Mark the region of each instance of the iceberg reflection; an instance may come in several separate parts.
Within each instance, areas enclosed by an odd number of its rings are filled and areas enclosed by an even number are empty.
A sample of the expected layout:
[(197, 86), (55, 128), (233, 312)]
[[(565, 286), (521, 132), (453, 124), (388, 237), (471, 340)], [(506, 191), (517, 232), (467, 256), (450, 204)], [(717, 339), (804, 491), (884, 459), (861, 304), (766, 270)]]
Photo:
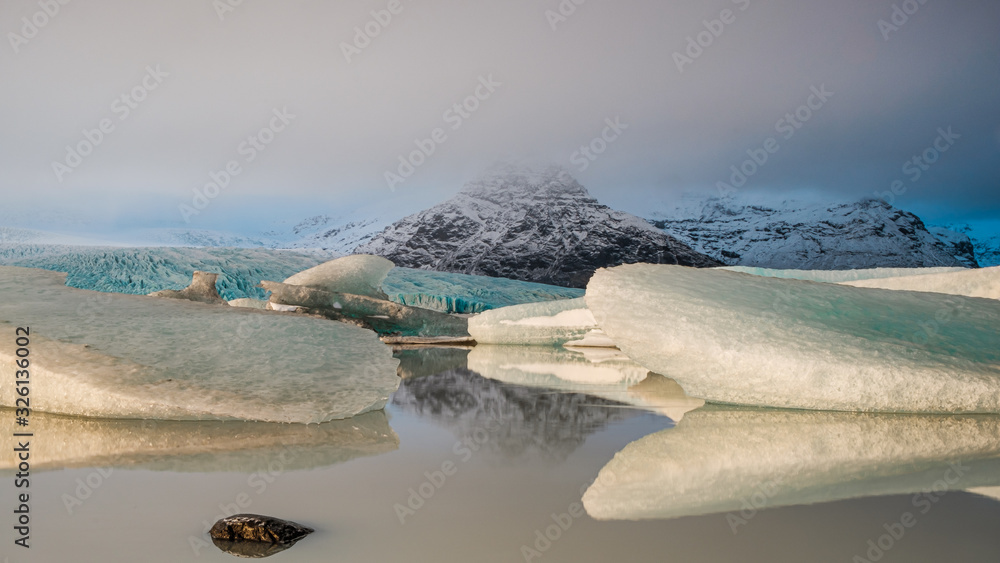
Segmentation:
[(923, 493), (1000, 486), (1000, 417), (992, 415), (915, 415), (759, 410), (709, 407), (689, 414), (678, 427), (651, 434), (626, 446), (606, 465), (582, 498), (589, 515), (600, 520), (669, 518), (781, 506), (808, 504), (871, 496)]
[[(327, 466), (356, 458), (377, 455), (398, 449), (399, 441), (382, 410), (346, 419), (310, 425), (228, 421), (180, 421), (93, 419), (36, 413), (31, 414), (31, 431), (42, 439), (46, 447), (31, 450), (31, 468), (41, 470), (83, 467), (110, 467), (193, 472), (249, 472), (267, 469), (273, 464), (280, 464), (283, 471)], [(15, 418), (11, 409), (0, 409), (3, 416), (0, 428), (8, 435), (25, 430), (14, 425)], [(9, 448), (0, 460), (0, 472), (13, 471), (17, 466), (16, 454)]]
[(531, 346), (502, 346), (478, 345), (468, 355), (468, 367), (485, 377), (517, 385), (588, 394), (665, 415), (673, 421), (680, 421), (685, 413), (703, 406), (704, 400), (687, 396), (682, 388), (672, 380), (655, 374), (631, 360), (617, 349), (603, 348), (574, 348)]

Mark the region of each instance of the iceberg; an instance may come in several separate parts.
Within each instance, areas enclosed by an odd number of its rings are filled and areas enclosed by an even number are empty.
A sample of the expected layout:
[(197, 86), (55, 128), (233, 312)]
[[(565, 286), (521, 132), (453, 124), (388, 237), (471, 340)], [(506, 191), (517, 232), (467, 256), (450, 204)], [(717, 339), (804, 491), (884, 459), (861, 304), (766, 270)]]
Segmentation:
[(849, 270), (816, 270), (774, 269), (740, 266), (727, 266), (716, 269), (750, 274), (758, 276), (831, 283), (838, 283), (855, 281), (949, 273), (967, 271), (967, 268), (959, 267), (890, 268), (857, 269)]
[(549, 345), (553, 346), (584, 338), (592, 330), (598, 328), (595, 320), (583, 298), (579, 298), (511, 306), (487, 311), (469, 319), (469, 333), (479, 344)]
[(199, 271), (194, 271), (191, 284), (182, 290), (172, 290), (168, 289), (150, 293), (149, 296), (154, 297), (181, 299), (211, 304), (228, 305), (228, 302), (222, 299), (219, 295), (216, 289), (218, 274)]
[(538, 283), (475, 275), (404, 268), (392, 269), (381, 286), (391, 301), (405, 305), (424, 308), (446, 313), (474, 314), (493, 309), (521, 304), (582, 297), (584, 293), (582, 289), (561, 287)]
[(712, 402), (789, 408), (862, 411), (946, 413), (1000, 413), (1000, 302), (950, 295), (871, 289), (756, 276), (733, 272), (662, 265), (636, 264), (598, 271), (587, 288), (586, 302), (599, 324), (625, 354), (648, 369), (676, 380), (689, 394)]
[(1000, 266), (987, 268), (966, 270), (956, 272), (876, 279), (847, 282), (840, 282), (844, 285), (860, 287), (929, 292), (993, 299), (1000, 299)]
[[(280, 464), (281, 472), (324, 467), (357, 458), (377, 455), (398, 449), (399, 439), (389, 425), (385, 412), (375, 411), (347, 419), (314, 424), (276, 424), (264, 422), (139, 420), (81, 418), (35, 412), (31, 416), (31, 430), (59, 447), (42, 448), (31, 451), (32, 469), (42, 471), (86, 467), (107, 467), (182, 472), (254, 472), (267, 469), (271, 463)], [(19, 460), (10, 448), (0, 458), (0, 473), (16, 471)], [(0, 429), (8, 434), (19, 431), (13, 411), (6, 411), (0, 423)]]
[(381, 289), (382, 282), (394, 267), (392, 262), (382, 257), (369, 255), (352, 255), (331, 260), (288, 277), (283, 283), (290, 285), (302, 286), (332, 292), (366, 296), (386, 300), (386, 296)]
[(530, 346), (500, 346), (479, 344), (468, 353), (468, 368), (484, 377), (515, 385), (590, 395), (664, 415), (674, 421), (680, 421), (685, 413), (703, 406), (703, 400), (687, 396), (679, 385), (665, 377), (651, 373), (628, 358), (619, 351), (611, 349), (570, 349), (558, 347)]
[[(13, 267), (0, 267), (0, 321), (13, 334), (16, 326), (30, 329), (30, 398), (33, 411), (111, 418), (207, 420), (224, 419), (309, 423), (345, 418), (382, 408), (399, 383), (397, 361), (372, 331), (315, 318), (151, 297), (101, 293), (65, 287), (65, 274)], [(0, 346), (0, 377), (15, 381), (13, 338)], [(0, 386), (0, 406), (15, 406), (15, 385)]]
[[(783, 411), (711, 407), (688, 414), (683, 423), (632, 442), (608, 462), (582, 497), (587, 514), (599, 520), (623, 520), (656, 519), (729, 512), (738, 519), (743, 509), (809, 504), (864, 497), (1000, 486), (1000, 417), (989, 415), (926, 415)], [(727, 517), (730, 525), (737, 527), (740, 520)]]
[(459, 340), (468, 338), (467, 319), (434, 311), (401, 305), (385, 300), (367, 296), (332, 292), (324, 290), (262, 280), (261, 286), (271, 292), (269, 309), (321, 315), (329, 319), (350, 323), (373, 330), (384, 336), (421, 337), (427, 338), (442, 337)]

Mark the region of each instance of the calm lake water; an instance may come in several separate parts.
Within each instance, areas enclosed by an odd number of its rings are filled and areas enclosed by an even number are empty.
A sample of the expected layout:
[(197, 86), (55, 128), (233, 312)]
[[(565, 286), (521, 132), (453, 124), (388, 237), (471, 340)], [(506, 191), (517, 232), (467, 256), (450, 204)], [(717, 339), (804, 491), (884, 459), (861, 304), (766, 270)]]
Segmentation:
[[(681, 562), (853, 562), (970, 562), (1000, 562), (1000, 468), (996, 417), (923, 417), (752, 410), (684, 403), (666, 379), (649, 380), (644, 394), (627, 394), (610, 382), (572, 381), (548, 387), (528, 383), (523, 371), (554, 372), (541, 360), (467, 360), (468, 350), (401, 351), (403, 381), (384, 412), (320, 426), (233, 423), (102, 421), (35, 415), (39, 425), (32, 447), (30, 551), (14, 545), (14, 514), (7, 508), (2, 557), (18, 561), (234, 561), (207, 540), (205, 525), (234, 510), (286, 518), (318, 530), (271, 561), (546, 562), (676, 561)], [(9, 461), (3, 479), (4, 508), (13, 506), (16, 493)], [(582, 367), (566, 362), (561, 377)]]

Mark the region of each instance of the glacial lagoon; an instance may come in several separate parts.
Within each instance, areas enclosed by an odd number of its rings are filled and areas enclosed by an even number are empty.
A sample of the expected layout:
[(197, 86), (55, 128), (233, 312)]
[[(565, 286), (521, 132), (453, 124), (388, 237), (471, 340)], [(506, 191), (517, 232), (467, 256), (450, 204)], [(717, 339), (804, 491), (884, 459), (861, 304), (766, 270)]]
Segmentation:
[[(273, 558), (285, 561), (334, 561), (495, 562), (522, 561), (849, 562), (880, 554), (880, 561), (934, 561), (995, 562), (1000, 554), (996, 525), (1000, 518), (1000, 417), (811, 412), (714, 406), (686, 396), (677, 384), (655, 373), (636, 383), (636, 366), (623, 359), (553, 348), (524, 350), (521, 356), (504, 347), (395, 349), (402, 381), (383, 411), (315, 425), (206, 421), (137, 421), (34, 414), (32, 489), (32, 557), (40, 560), (233, 561), (209, 541), (206, 530), (218, 518), (237, 511), (272, 515), (315, 528), (316, 532)], [(13, 478), (4, 478), (1, 494), (14, 496)], [(1, 471), (13, 475), (13, 462), (5, 455)]]

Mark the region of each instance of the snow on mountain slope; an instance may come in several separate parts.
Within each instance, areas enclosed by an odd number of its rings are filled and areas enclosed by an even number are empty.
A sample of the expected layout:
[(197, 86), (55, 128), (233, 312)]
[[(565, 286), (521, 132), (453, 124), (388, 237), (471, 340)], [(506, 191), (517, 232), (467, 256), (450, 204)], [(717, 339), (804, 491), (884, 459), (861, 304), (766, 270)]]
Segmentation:
[(939, 226), (928, 227), (942, 242), (946, 248), (953, 248), (963, 255), (971, 253), (980, 267), (990, 267), (1000, 265), (1000, 234), (996, 233), (997, 226), (993, 224), (993, 228), (981, 225), (974, 227), (968, 224), (948, 224)]
[(322, 249), (333, 255), (341, 256), (351, 254), (356, 247), (368, 241), (392, 223), (392, 218), (378, 216), (372, 217), (355, 216), (351, 215), (344, 217), (332, 217), (328, 215), (319, 215), (305, 220), (294, 227), (291, 232), (298, 237), (282, 246), (289, 248), (307, 248)]
[(944, 244), (932, 235), (916, 215), (894, 208), (884, 201), (871, 198), (852, 203), (819, 204), (788, 201), (775, 205), (729, 198), (710, 198), (685, 202), (670, 212), (653, 214), (651, 222), (699, 251), (730, 265), (752, 266), (779, 269), (846, 269), (890, 267), (968, 266), (944, 249)]
[(467, 186), (452, 199), (396, 222), (368, 242), (358, 247), (355, 252), (382, 255), (405, 267), (500, 277), (582, 288), (597, 268), (635, 262), (667, 263), (694, 266), (716, 266), (717, 262), (658, 230), (639, 217), (601, 205), (566, 171), (556, 166), (534, 169), (505, 164), (495, 167)]
[(980, 266), (976, 258), (975, 248), (968, 234), (942, 227), (934, 226), (927, 226), (928, 231), (938, 239), (938, 246), (943, 250), (957, 259), (963, 266), (975, 268)]

